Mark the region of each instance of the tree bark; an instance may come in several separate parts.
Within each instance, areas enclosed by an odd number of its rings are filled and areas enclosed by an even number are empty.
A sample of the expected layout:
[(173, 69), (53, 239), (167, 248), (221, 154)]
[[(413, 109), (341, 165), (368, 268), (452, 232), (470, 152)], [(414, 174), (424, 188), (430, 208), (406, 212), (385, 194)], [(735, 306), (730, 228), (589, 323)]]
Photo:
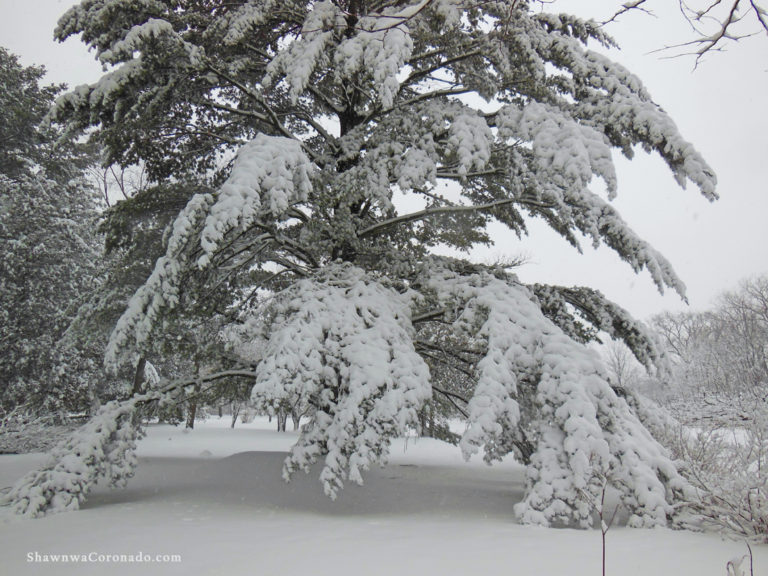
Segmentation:
[(241, 405), (239, 402), (235, 403), (234, 402), (231, 404), (232, 410), (232, 415), (231, 428), (234, 429), (236, 424), (237, 419), (239, 415), (241, 409)]
[(288, 411), (282, 408), (279, 408), (276, 414), (277, 418), (277, 432), (286, 432), (286, 428), (288, 416)]
[(143, 392), (143, 386), (145, 379), (145, 375), (146, 359), (143, 355), (138, 360), (134, 377), (132, 389), (132, 394), (135, 395), (139, 394)]
[(297, 409), (295, 409), (291, 411), (291, 417), (294, 431), (299, 430), (300, 424), (300, 423), (302, 416), (301, 412)]
[(193, 429), (197, 411), (198, 405), (198, 395), (200, 388), (200, 383), (196, 383), (194, 386), (192, 398), (187, 405), (187, 415), (185, 428), (189, 429)]

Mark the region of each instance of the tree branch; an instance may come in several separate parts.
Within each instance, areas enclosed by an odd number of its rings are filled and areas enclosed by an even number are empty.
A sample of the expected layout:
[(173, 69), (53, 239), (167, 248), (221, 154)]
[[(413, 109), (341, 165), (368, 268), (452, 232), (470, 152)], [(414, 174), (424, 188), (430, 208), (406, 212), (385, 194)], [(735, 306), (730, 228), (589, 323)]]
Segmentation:
[(441, 308), (435, 310), (429, 311), (417, 316), (411, 318), (411, 323), (414, 324), (429, 321), (442, 316), (446, 313), (446, 308)]
[(618, 11), (614, 13), (612, 17), (600, 23), (601, 26), (604, 26), (608, 24), (616, 21), (619, 17), (633, 9), (637, 9), (650, 15), (654, 15), (649, 11), (641, 6), (648, 0), (633, 0), (625, 3)]
[(210, 63), (207, 66), (208, 70), (212, 72), (238, 89), (248, 96), (264, 109), (267, 115), (268, 121), (271, 125), (286, 137), (295, 140), (300, 143), (303, 150), (315, 161), (319, 160), (318, 155), (310, 147), (295, 136), (280, 120), (277, 114), (264, 99), (256, 92), (252, 90), (225, 72), (218, 69)]
[(458, 394), (451, 392), (441, 388), (434, 384), (431, 385), (432, 390), (441, 394), (445, 396), (451, 403), (455, 409), (461, 413), (463, 417), (468, 418), (469, 416), (468, 412), (457, 404), (453, 399), (457, 399), (467, 404), (468, 404), (468, 400), (462, 396)]
[(387, 229), (401, 224), (425, 219), (440, 214), (448, 214), (469, 213), (482, 211), (517, 202), (517, 199), (504, 199), (484, 204), (468, 206), (448, 206), (431, 208), (385, 220), (364, 229), (357, 234), (360, 239), (370, 235), (379, 233)]

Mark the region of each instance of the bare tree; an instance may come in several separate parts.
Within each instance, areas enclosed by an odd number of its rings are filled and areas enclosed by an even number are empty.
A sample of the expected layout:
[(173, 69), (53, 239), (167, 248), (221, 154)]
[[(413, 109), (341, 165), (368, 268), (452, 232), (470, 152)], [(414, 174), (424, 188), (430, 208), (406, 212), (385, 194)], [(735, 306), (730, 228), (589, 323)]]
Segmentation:
[(653, 319), (653, 325), (666, 345), (674, 368), (674, 382), (679, 386), (678, 403), (690, 405), (691, 400), (701, 401), (712, 417), (724, 417), (751, 420), (756, 409), (765, 406), (768, 394), (768, 277), (764, 276), (744, 281), (737, 290), (723, 294), (712, 311), (659, 315)]
[(621, 342), (614, 340), (607, 345), (605, 354), (607, 366), (609, 370), (615, 386), (619, 388), (632, 388), (637, 384), (640, 377), (641, 366), (627, 346)]
[(94, 165), (87, 169), (87, 173), (91, 182), (98, 189), (103, 200), (108, 207), (113, 205), (116, 201), (129, 199), (139, 192), (147, 189), (149, 182), (144, 165), (136, 165), (125, 167), (113, 165), (108, 166)]
[(673, 363), (673, 378), (679, 386), (678, 395), (666, 404), (674, 413), (692, 427), (680, 427), (670, 444), (677, 456), (686, 463), (685, 472), (699, 496), (694, 505), (706, 523), (750, 539), (764, 541), (768, 532), (768, 275), (744, 281), (737, 290), (723, 294), (711, 311), (659, 315), (652, 323), (666, 343)]
[[(764, 34), (768, 37), (768, 10), (762, 6), (763, 0), (678, 0), (680, 12), (690, 26), (694, 35), (692, 39), (664, 46), (658, 50), (678, 56), (687, 55), (695, 56), (697, 64), (708, 53), (723, 50), (729, 42), (738, 41), (745, 38)], [(626, 2), (609, 18), (603, 22), (604, 25), (615, 21), (628, 12), (639, 11), (652, 14), (653, 1), (645, 0), (631, 0)]]

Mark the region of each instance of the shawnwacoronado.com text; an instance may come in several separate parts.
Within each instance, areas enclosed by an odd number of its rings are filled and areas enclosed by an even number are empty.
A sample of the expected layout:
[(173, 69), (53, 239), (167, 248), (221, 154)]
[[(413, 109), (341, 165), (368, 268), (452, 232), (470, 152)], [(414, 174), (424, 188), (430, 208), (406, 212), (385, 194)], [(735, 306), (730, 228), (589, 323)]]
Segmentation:
[(26, 553), (26, 561), (29, 563), (180, 563), (182, 559), (180, 554), (149, 554), (141, 552), (130, 554), (111, 554), (95, 552), (91, 552), (80, 554), (61, 554), (41, 553), (36, 551)]

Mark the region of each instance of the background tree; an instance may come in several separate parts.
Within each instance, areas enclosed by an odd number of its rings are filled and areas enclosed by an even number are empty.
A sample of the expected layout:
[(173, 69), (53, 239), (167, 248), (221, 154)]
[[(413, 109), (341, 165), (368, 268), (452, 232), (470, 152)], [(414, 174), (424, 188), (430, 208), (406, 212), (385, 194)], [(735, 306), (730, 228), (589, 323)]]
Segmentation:
[[(115, 67), (94, 85), (81, 87), (59, 99), (52, 115), (75, 129), (97, 128), (111, 163), (144, 162), (151, 178), (212, 182), (212, 190), (195, 193), (175, 219), (150, 277), (134, 294), (111, 337), (106, 360), (115, 367), (147, 351), (176, 316), (193, 304), (236, 321), (259, 356), (224, 373), (252, 373), (256, 405), (275, 412), (288, 404), (310, 406), (310, 419), (285, 463), (285, 477), (322, 459), (321, 480), (330, 497), (387, 454), (390, 439), (417, 425), (419, 414), (440, 385), (430, 375), (427, 351), (437, 349), (468, 377), (467, 428), (459, 443), (467, 457), (482, 450), (489, 462), (513, 452), (528, 468), (525, 499), (515, 509), (523, 521), (544, 524), (562, 520), (584, 526), (593, 522), (590, 504), (610, 484), (618, 490), (633, 525), (666, 524), (686, 486), (665, 451), (643, 426), (631, 400), (612, 386), (598, 355), (584, 346), (600, 329), (624, 340), (644, 366), (664, 364), (650, 336), (625, 311), (591, 289), (522, 285), (507, 268), (436, 255), (447, 247), (459, 252), (479, 243), (492, 244), (487, 225), (496, 220), (518, 235), (526, 233), (526, 219), (541, 218), (570, 243), (606, 243), (637, 271), (648, 270), (659, 289), (685, 290), (669, 263), (626, 225), (610, 202), (619, 188), (610, 155), (615, 149), (630, 157), (636, 144), (659, 153), (682, 186), (691, 180), (709, 200), (715, 198), (715, 176), (631, 72), (586, 48), (589, 41), (613, 44), (596, 24), (564, 14), (549, 14), (524, 1), (424, 0), (417, 2), (302, 1), (212, 2), (85, 0), (59, 20), (58, 38), (81, 34), (102, 62)], [(21, 510), (38, 515), (53, 503), (33, 474), (13, 492)], [(209, 291), (228, 286), (228, 298), (212, 298)], [(76, 497), (64, 490), (55, 501), (69, 503)], [(129, 401), (133, 407), (151, 400), (146, 395)]]
[(690, 422), (700, 419), (703, 415), (722, 424), (750, 420), (756, 412), (764, 409), (768, 398), (768, 277), (758, 277), (742, 283), (738, 290), (723, 294), (713, 310), (659, 315), (653, 319), (653, 325), (662, 337), (669, 350), (673, 365), (672, 382), (677, 388), (670, 397), (660, 398), (664, 404), (671, 407), (681, 420)]
[[(102, 213), (100, 229), (105, 239), (104, 263), (104, 281), (80, 308), (67, 333), (68, 338), (82, 347), (96, 347), (103, 353), (111, 331), (134, 293), (150, 273), (155, 262), (164, 253), (164, 240), (178, 212), (195, 193), (207, 189), (195, 184), (179, 182), (171, 184), (155, 185), (130, 193)], [(189, 377), (212, 371), (222, 363), (223, 346), (217, 335), (222, 320), (217, 318), (216, 305), (221, 296), (215, 298), (216, 292), (209, 290), (203, 303), (188, 302), (183, 313), (166, 319), (164, 331), (122, 369), (119, 378), (105, 378), (99, 389), (99, 395), (104, 400), (124, 397), (149, 390), (152, 386), (144, 372), (149, 369), (159, 372), (166, 379)], [(177, 399), (187, 416), (173, 410), (164, 417), (185, 420), (189, 428), (193, 428), (199, 402), (204, 399), (215, 400), (217, 394), (212, 390), (203, 391), (193, 384), (188, 394), (182, 389)], [(231, 389), (222, 383), (221, 391)], [(230, 284), (225, 289), (234, 289)]]
[(723, 294), (711, 311), (659, 315), (653, 322), (669, 349), (672, 368), (670, 381), (656, 384), (654, 397), (688, 426), (671, 426), (667, 442), (685, 463), (684, 472), (699, 492), (699, 510), (708, 522), (728, 532), (764, 542), (768, 522), (768, 398), (768, 277), (758, 277), (743, 282), (737, 290)]
[(638, 364), (636, 359), (628, 348), (620, 341), (612, 341), (607, 344), (605, 354), (607, 367), (612, 377), (612, 380), (618, 388), (627, 389), (637, 388), (640, 384), (642, 377), (642, 366)]
[(84, 168), (91, 159), (72, 140), (66, 139), (59, 128), (41, 122), (61, 87), (40, 87), (44, 69), (36, 67), (22, 67), (15, 56), (0, 48), (0, 79), (4, 88), (0, 97), (0, 256), (0, 365), (0, 412), (21, 411), (57, 416), (87, 411), (92, 399), (92, 387), (96, 374), (101, 372), (101, 352), (78, 350), (62, 339), (80, 303), (99, 278), (97, 269), (98, 239), (95, 233), (98, 200), (82, 176)]

